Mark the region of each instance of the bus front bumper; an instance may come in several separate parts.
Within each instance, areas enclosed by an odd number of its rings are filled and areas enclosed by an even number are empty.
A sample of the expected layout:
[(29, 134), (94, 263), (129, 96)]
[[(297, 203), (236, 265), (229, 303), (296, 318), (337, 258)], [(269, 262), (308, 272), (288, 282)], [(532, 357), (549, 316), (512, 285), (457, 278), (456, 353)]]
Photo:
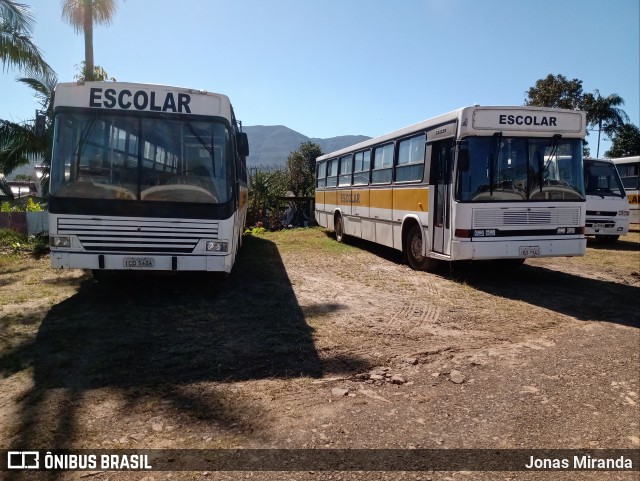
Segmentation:
[(507, 259), (545, 257), (585, 256), (586, 252), (586, 237), (566, 237), (561, 239), (524, 239), (515, 241), (493, 240), (453, 241), (451, 257), (456, 260), (476, 260)]
[(78, 253), (57, 251), (51, 250), (51, 268), (72, 269), (110, 270), (144, 272), (149, 271), (191, 271), (230, 272), (233, 263), (232, 254), (203, 256), (197, 255), (174, 255), (113, 254)]

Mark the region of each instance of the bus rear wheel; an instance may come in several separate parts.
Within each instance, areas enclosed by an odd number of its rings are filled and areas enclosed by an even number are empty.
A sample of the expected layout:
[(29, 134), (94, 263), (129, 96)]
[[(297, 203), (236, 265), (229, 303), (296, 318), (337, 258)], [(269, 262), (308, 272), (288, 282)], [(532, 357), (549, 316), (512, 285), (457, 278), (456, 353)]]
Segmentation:
[(415, 270), (432, 270), (435, 268), (436, 260), (423, 255), (423, 237), (421, 227), (417, 224), (413, 224), (408, 231), (405, 240), (405, 256), (410, 267)]
[(341, 243), (344, 242), (344, 227), (343, 223), (342, 216), (338, 214), (338, 215), (335, 216), (334, 221), (334, 228), (337, 242)]

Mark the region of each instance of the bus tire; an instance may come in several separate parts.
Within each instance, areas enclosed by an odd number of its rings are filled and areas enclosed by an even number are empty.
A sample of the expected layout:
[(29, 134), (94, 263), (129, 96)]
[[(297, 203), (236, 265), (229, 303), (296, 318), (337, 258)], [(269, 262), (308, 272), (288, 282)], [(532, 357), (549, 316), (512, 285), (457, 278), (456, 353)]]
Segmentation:
[(340, 214), (336, 214), (334, 220), (334, 229), (336, 237), (337, 242), (342, 243), (344, 242), (345, 235), (344, 232), (344, 225), (342, 217)]
[(422, 237), (422, 228), (417, 224), (413, 224), (407, 232), (404, 245), (405, 246), (404, 253), (410, 267), (415, 270), (433, 270), (437, 261), (423, 255), (422, 250), (423, 242)]

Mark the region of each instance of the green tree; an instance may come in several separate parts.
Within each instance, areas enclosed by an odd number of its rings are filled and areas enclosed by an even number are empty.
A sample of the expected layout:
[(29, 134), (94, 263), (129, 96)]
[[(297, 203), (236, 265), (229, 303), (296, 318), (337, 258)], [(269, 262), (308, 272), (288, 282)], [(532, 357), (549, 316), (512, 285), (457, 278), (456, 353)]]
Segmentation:
[(323, 154), (321, 147), (313, 142), (305, 142), (300, 145), (299, 149), (291, 153), (287, 159), (287, 169), (289, 176), (289, 188), (294, 196), (313, 196), (315, 189), (315, 172), (316, 158)]
[(93, 29), (94, 24), (101, 24), (110, 25), (113, 17), (117, 9), (117, 0), (62, 0), (62, 18), (72, 25), (77, 33), (84, 32), (85, 54), (85, 69), (83, 77), (86, 81), (95, 81), (94, 74)]
[(288, 187), (288, 173), (282, 169), (270, 169), (262, 167), (251, 168), (248, 187), (249, 193), (249, 198), (247, 218), (248, 225), (252, 225), (273, 213), (277, 206), (277, 198), (286, 194)]
[[(117, 80), (113, 77), (109, 77), (109, 75), (105, 69), (98, 65), (95, 65), (93, 69), (93, 81), (111, 81), (115, 82)], [(79, 65), (74, 65), (79, 72), (73, 77), (77, 80), (81, 81), (85, 81), (86, 66), (86, 62), (82, 61)]]
[(28, 74), (43, 74), (52, 70), (44, 60), (40, 51), (31, 39), (35, 21), (30, 9), (25, 5), (16, 2), (12, 0), (0, 0), (0, 60), (3, 66), (3, 70), (10, 67), (15, 67), (24, 71)]
[(35, 159), (41, 159), (45, 168), (45, 176), (43, 176), (43, 187), (46, 188), (48, 177), (48, 166), (50, 166), (52, 141), (53, 137), (53, 106), (54, 92), (58, 77), (50, 73), (31, 77), (19, 78), (18, 81), (28, 86), (34, 90), (36, 97), (40, 103), (41, 111), (44, 115), (45, 124), (43, 137), (35, 134), (35, 120), (17, 123), (4, 120), (0, 120), (0, 170), (7, 175), (17, 167)]
[(618, 128), (622, 127), (629, 119), (626, 113), (618, 107), (624, 104), (624, 100), (617, 94), (611, 94), (606, 97), (602, 97), (596, 88), (593, 94), (589, 93), (585, 94), (583, 100), (583, 108), (587, 114), (587, 125), (591, 127), (597, 127), (598, 135), (597, 151), (596, 158), (599, 154), (601, 133), (604, 133), (607, 138), (612, 138)]
[(612, 140), (612, 145), (610, 149), (604, 153), (605, 157), (612, 158), (635, 156), (640, 155), (640, 127), (630, 123), (618, 128)]
[(527, 97), (524, 105), (531, 106), (550, 107), (554, 108), (575, 109), (581, 108), (583, 100), (583, 96), (582, 81), (577, 79), (569, 80), (564, 76), (560, 74), (556, 75), (549, 74), (546, 78), (537, 80), (534, 86), (527, 91)]

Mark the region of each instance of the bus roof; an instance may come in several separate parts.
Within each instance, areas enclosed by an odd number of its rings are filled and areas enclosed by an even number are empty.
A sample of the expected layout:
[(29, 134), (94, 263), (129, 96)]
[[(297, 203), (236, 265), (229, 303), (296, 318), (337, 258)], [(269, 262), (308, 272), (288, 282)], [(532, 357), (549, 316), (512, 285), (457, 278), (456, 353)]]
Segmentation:
[(611, 158), (610, 160), (616, 164), (622, 164), (639, 163), (640, 161), (640, 156), (628, 156), (630, 157)]
[(473, 135), (491, 135), (491, 132), (502, 132), (505, 136), (514, 135), (522, 135), (524, 131), (529, 136), (547, 137), (557, 133), (570, 137), (581, 138), (586, 137), (586, 112), (564, 109), (523, 106), (519, 107), (511, 106), (480, 106), (476, 105), (455, 110), (450, 112), (403, 128), (387, 134), (320, 156), (315, 160), (320, 161), (363, 149), (395, 139), (399, 138), (457, 121), (460, 127), (456, 138), (462, 138)]
[(220, 116), (231, 120), (231, 106), (228, 96), (199, 90), (171, 86), (120, 82), (78, 82), (76, 83), (60, 83), (56, 86), (54, 107), (69, 107), (114, 110), (158, 112), (172, 114), (188, 114), (212, 116)]

